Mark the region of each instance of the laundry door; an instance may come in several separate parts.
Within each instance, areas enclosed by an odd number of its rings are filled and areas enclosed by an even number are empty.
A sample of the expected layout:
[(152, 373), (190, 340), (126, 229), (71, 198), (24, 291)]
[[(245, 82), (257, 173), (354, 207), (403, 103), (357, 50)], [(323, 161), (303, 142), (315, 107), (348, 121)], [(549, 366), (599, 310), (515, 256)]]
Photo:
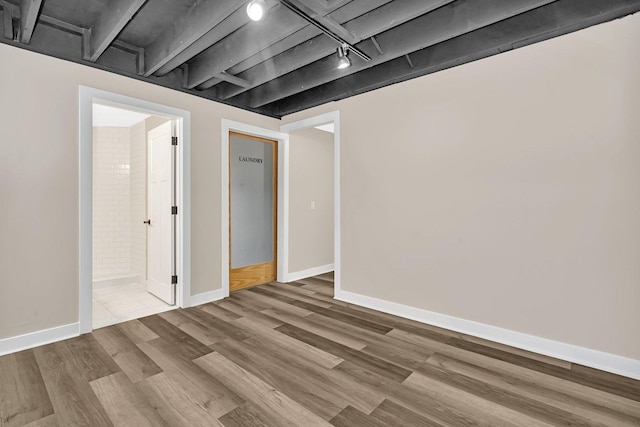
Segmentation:
[(176, 221), (177, 207), (175, 207), (176, 193), (175, 185), (176, 151), (173, 142), (174, 123), (169, 121), (148, 132), (148, 205), (148, 218), (147, 251), (147, 291), (171, 305), (175, 305), (176, 285), (177, 281), (176, 270), (175, 246), (176, 238)]
[(277, 182), (277, 141), (231, 132), (229, 138), (230, 166), (229, 164), (230, 196), (230, 291), (236, 290), (276, 280), (276, 232)]

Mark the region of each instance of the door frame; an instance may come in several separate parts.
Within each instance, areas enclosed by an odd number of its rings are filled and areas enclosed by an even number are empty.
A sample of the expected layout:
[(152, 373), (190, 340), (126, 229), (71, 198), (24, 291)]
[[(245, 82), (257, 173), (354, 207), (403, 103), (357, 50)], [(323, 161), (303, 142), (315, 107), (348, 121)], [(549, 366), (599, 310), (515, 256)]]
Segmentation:
[(79, 86), (79, 138), (78, 142), (79, 180), (79, 326), (80, 334), (92, 332), (92, 212), (93, 158), (93, 118), (92, 107), (95, 103), (163, 116), (176, 121), (178, 139), (176, 186), (178, 190), (177, 202), (179, 207), (177, 218), (178, 222), (178, 236), (176, 249), (178, 282), (176, 292), (176, 305), (183, 308), (190, 307), (190, 267), (191, 263), (190, 244), (190, 141), (191, 135), (190, 112), (172, 107), (85, 86)]
[[(336, 110), (331, 112), (282, 125), (280, 131), (287, 134), (304, 129), (314, 128), (318, 126), (333, 123), (334, 125), (334, 298), (339, 299), (342, 297), (341, 283), (341, 253), (340, 190), (341, 186), (340, 181), (340, 146), (341, 142), (340, 119), (340, 111)], [(285, 148), (286, 152), (282, 156), (287, 160), (279, 164), (279, 173), (286, 177), (286, 182), (282, 189), (281, 197), (288, 210), (289, 200), (289, 145), (287, 144)], [(278, 280), (285, 282), (291, 281), (289, 280), (288, 266)], [(288, 214), (283, 232), (288, 236), (289, 232), (288, 227)], [(283, 255), (288, 261), (288, 244)]]
[[(230, 234), (229, 264), (230, 280), (230, 292), (232, 291), (231, 286), (231, 273), (235, 270), (236, 274), (243, 275), (250, 271), (252, 275), (257, 275), (261, 277), (260, 282), (266, 279), (265, 270), (269, 271), (269, 281), (276, 279), (271, 279), (275, 273), (277, 277), (277, 266), (278, 258), (277, 251), (278, 245), (277, 232), (278, 228), (277, 221), (278, 183), (278, 141), (274, 140), (236, 132), (230, 130), (230, 137), (234, 136), (242, 138), (242, 139), (269, 145), (272, 153), (272, 160), (271, 164), (272, 170), (272, 203), (271, 210), (273, 215), (271, 236), (273, 240), (272, 253), (272, 260), (234, 268), (232, 267), (233, 261), (233, 233)], [(259, 285), (255, 284), (248, 285), (244, 284), (239, 289), (236, 285), (235, 290), (245, 289), (243, 288)], [(229, 223), (230, 230), (233, 230), (233, 218), (230, 214)], [(230, 212), (232, 212), (232, 207), (233, 195), (230, 191)], [(233, 184), (231, 179), (232, 169), (230, 169), (230, 190)], [(230, 168), (233, 163), (230, 158)], [(232, 148), (230, 144), (229, 150), (232, 152)]]
[(223, 118), (221, 122), (221, 257), (221, 281), (223, 297), (229, 297), (229, 245), (230, 241), (229, 226), (229, 132), (236, 132), (277, 141), (277, 150), (278, 162), (277, 181), (278, 195), (276, 215), (277, 219), (277, 245), (276, 260), (277, 280), (282, 281), (285, 273), (288, 269), (288, 260), (286, 256), (288, 252), (288, 201), (282, 197), (284, 186), (286, 185), (288, 194), (288, 170), (284, 173), (281, 165), (288, 162), (288, 150), (289, 138), (288, 134), (259, 127)]

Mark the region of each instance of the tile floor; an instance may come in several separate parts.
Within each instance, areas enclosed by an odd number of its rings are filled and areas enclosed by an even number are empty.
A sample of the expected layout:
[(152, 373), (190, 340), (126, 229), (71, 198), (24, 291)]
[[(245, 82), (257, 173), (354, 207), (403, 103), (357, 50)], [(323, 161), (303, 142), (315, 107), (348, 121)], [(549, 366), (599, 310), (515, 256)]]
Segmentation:
[(144, 284), (131, 284), (127, 285), (115, 286), (100, 289), (93, 290), (93, 329), (99, 328), (146, 316), (174, 309), (178, 306), (171, 306), (149, 293), (148, 293)]

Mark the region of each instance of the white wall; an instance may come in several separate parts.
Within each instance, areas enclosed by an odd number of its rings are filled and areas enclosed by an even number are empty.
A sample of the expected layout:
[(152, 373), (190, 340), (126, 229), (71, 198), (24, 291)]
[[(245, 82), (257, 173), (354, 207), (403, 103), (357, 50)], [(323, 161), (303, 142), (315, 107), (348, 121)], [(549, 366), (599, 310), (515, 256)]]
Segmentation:
[(640, 103), (640, 57), (637, 42), (640, 38), (640, 15), (636, 15), (286, 117), (286, 123), (338, 109), (341, 113), (342, 290), (427, 311), (640, 361)]
[(312, 128), (290, 133), (289, 156), (289, 274), (334, 264), (333, 237), (333, 151), (334, 145), (333, 134)]

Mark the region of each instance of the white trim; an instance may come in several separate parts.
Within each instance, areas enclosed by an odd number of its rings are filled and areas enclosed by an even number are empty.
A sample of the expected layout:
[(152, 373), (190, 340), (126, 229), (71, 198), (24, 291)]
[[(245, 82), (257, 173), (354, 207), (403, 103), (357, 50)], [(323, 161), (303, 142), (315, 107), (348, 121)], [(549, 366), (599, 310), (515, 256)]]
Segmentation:
[(335, 292), (335, 299), (424, 323), (500, 343), (555, 358), (609, 372), (640, 380), (640, 361), (612, 354), (509, 330), (421, 309), (345, 291)]
[(224, 293), (223, 289), (216, 289), (218, 290), (210, 291), (194, 295), (191, 296), (191, 307), (209, 303), (211, 302), (220, 300), (224, 298)]
[[(286, 124), (280, 127), (281, 132), (289, 133), (330, 123), (334, 123), (334, 265), (334, 287), (336, 294), (340, 292), (341, 288), (341, 240), (340, 199), (340, 160), (341, 129), (340, 122), (340, 110)], [(286, 205), (288, 206), (289, 200), (288, 183), (289, 177), (288, 173), (289, 165), (287, 156), (287, 162), (283, 165), (287, 181), (286, 186), (287, 191), (284, 195)], [(291, 281), (291, 275), (296, 273), (289, 273), (285, 270), (287, 273), (282, 275), (283, 281)], [(288, 247), (285, 255), (288, 260)], [(286, 225), (288, 234), (288, 217)]]
[(289, 142), (289, 135), (284, 133), (222, 118), (221, 135), (221, 247), (221, 282), (223, 297), (229, 297), (229, 168), (229, 132), (233, 131), (259, 137), (276, 140), (278, 144), (278, 195), (277, 218), (277, 281), (285, 280), (283, 274), (287, 271), (288, 265), (288, 171), (284, 167), (288, 164)]
[(177, 294), (177, 306), (185, 308), (190, 306), (190, 151), (191, 128), (189, 111), (175, 108), (84, 86), (79, 86), (79, 261), (79, 323), (80, 333), (91, 332), (92, 328), (92, 172), (93, 165), (92, 152), (92, 137), (93, 133), (92, 120), (92, 106), (94, 102), (140, 112), (147, 112), (175, 120), (178, 124), (178, 155), (177, 188), (179, 189), (178, 200), (179, 205), (177, 254), (178, 260), (177, 270), (179, 278)]
[(289, 151), (289, 136), (287, 135), (286, 140), (279, 144), (278, 151), (278, 240), (277, 255), (278, 259), (277, 266), (277, 280), (282, 282), (286, 281), (289, 269)]
[(79, 323), (73, 323), (52, 328), (30, 333), (3, 339), (0, 340), (0, 356), (40, 346), (66, 339), (79, 336)]
[(328, 265), (321, 266), (300, 271), (287, 274), (287, 282), (292, 282), (298, 280), (307, 278), (326, 273), (334, 271), (334, 264), (326, 264)]

